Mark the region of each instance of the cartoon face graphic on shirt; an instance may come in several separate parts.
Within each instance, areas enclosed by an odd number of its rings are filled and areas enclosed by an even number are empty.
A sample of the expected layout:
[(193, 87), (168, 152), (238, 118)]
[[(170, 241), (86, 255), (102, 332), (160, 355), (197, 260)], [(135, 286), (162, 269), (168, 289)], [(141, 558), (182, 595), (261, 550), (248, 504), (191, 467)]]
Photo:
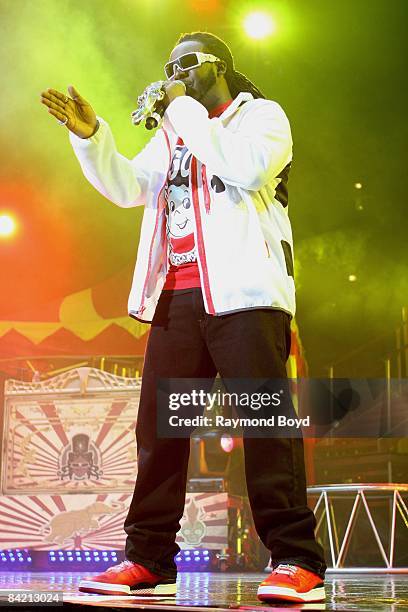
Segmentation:
[(167, 185), (164, 194), (166, 200), (168, 220), (167, 222), (168, 234), (173, 237), (178, 238), (184, 237), (193, 232), (194, 222), (194, 214), (192, 205), (190, 199), (189, 190), (186, 185)]

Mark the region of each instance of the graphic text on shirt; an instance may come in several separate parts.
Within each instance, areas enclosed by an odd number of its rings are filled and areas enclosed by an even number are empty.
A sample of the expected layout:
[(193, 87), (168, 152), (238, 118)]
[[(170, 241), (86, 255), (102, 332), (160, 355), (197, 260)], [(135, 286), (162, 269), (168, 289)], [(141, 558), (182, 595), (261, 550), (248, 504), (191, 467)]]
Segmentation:
[(176, 266), (194, 262), (197, 260), (194, 236), (194, 210), (190, 200), (190, 189), (189, 191), (191, 155), (188, 151), (186, 146), (178, 144), (176, 148), (168, 174), (168, 179), (164, 191), (166, 203), (167, 236), (169, 248), (169, 261), (171, 265)]

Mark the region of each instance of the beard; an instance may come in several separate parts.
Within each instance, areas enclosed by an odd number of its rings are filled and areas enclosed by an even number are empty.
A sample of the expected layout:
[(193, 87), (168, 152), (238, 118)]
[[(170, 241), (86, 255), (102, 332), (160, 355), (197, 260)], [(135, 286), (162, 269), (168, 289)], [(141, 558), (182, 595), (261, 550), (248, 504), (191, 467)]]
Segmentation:
[(213, 71), (209, 71), (207, 75), (201, 79), (197, 84), (195, 88), (189, 85), (186, 86), (186, 94), (200, 102), (205, 98), (209, 91), (216, 83), (216, 76)]

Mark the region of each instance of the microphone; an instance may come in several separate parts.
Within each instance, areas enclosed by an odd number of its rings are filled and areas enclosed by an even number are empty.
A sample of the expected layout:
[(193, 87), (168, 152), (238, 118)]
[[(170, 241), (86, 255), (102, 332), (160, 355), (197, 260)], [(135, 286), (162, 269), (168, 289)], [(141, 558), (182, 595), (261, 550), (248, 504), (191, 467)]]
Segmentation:
[(164, 108), (159, 106), (156, 108), (157, 103), (164, 99), (165, 95), (165, 92), (163, 88), (165, 81), (158, 81), (147, 86), (143, 92), (138, 98), (138, 106), (131, 114), (131, 120), (134, 125), (139, 125), (145, 120), (145, 128), (149, 130), (156, 128), (161, 123), (164, 112)]
[[(165, 84), (171, 82), (175, 82), (174, 75), (167, 81), (157, 81), (147, 86), (143, 92), (138, 98), (138, 108), (131, 113), (131, 118), (133, 125), (140, 125), (144, 120), (146, 129), (150, 130), (158, 127), (161, 123), (165, 110), (164, 106), (159, 104), (166, 96), (164, 88)], [(186, 92), (185, 84), (181, 81), (176, 81), (184, 84), (184, 89)]]
[(164, 114), (164, 107), (161, 108), (157, 109), (156, 110), (156, 111), (146, 118), (145, 123), (145, 127), (147, 130), (151, 130), (157, 128), (162, 119)]

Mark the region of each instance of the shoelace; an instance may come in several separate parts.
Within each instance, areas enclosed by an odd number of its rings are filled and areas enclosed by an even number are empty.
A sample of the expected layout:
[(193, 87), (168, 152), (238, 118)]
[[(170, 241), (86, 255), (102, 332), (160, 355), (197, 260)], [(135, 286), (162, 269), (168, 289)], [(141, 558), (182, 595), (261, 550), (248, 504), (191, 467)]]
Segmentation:
[(129, 560), (125, 560), (123, 561), (117, 565), (113, 566), (107, 570), (114, 573), (118, 573), (130, 567), (131, 567), (135, 566), (133, 562)]
[(290, 575), (290, 576), (294, 576), (296, 573), (298, 569), (296, 566), (288, 564), (279, 564), (273, 571), (273, 572)]

